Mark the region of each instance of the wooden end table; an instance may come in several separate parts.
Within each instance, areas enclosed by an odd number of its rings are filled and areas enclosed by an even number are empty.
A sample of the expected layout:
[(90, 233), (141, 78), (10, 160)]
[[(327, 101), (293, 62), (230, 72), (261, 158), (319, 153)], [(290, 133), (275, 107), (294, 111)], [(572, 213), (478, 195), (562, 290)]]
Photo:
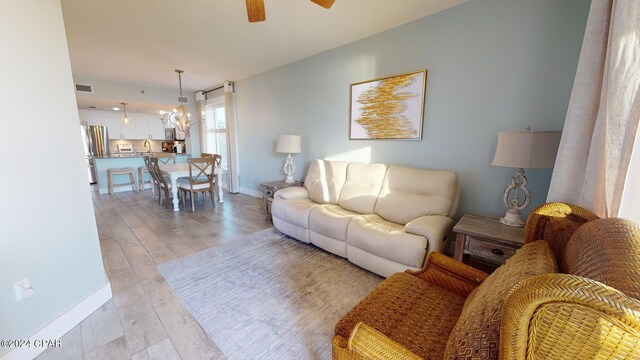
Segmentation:
[(455, 226), (453, 231), (457, 233), (454, 258), (458, 261), (462, 262), (465, 255), (471, 256), (498, 266), (503, 264), (510, 257), (523, 245), (524, 239), (524, 229), (520, 227), (514, 227), (502, 224), (499, 219), (469, 214), (465, 214)]
[(290, 183), (286, 183), (285, 181), (276, 181), (272, 182), (262, 183), (261, 185), (263, 192), (263, 200), (264, 204), (263, 207), (265, 215), (265, 220), (271, 220), (271, 204), (273, 200), (273, 196), (276, 191), (280, 189), (289, 187), (298, 186), (302, 186), (303, 182), (299, 181), (295, 181)]

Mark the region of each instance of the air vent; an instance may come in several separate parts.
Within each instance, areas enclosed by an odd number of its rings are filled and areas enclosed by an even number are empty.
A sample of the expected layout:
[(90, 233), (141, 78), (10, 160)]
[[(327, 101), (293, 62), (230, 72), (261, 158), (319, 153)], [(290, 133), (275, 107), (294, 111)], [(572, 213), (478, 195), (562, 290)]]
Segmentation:
[(92, 85), (82, 84), (77, 84), (76, 82), (75, 86), (76, 92), (89, 93), (93, 93)]
[(179, 96), (177, 99), (179, 103), (188, 103), (188, 99), (187, 97)]
[(89, 109), (97, 109), (97, 107), (92, 105), (91, 106), (90, 104)]

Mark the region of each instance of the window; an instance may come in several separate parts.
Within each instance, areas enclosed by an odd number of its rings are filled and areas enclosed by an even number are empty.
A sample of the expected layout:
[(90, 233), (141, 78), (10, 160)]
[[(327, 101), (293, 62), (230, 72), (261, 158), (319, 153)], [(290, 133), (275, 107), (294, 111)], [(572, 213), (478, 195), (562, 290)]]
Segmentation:
[(205, 141), (204, 152), (219, 154), (222, 156), (222, 168), (226, 171), (228, 166), (227, 145), (227, 133), (224, 97), (208, 100), (205, 109)]

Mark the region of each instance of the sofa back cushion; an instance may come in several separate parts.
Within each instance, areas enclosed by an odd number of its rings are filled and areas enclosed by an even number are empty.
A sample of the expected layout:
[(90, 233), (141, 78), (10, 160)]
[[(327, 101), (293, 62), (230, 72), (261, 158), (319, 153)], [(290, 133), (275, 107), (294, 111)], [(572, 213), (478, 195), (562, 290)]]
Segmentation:
[(311, 200), (317, 203), (324, 204), (337, 204), (343, 186), (345, 182), (348, 162), (339, 161), (313, 160), (310, 164), (309, 169), (304, 184), (309, 193)]
[(458, 177), (455, 172), (420, 169), (396, 165), (389, 165), (375, 208), (375, 213), (387, 220), (403, 225), (421, 216), (430, 215), (436, 215), (453, 216), (452, 212), (456, 205), (458, 189)]
[(569, 241), (564, 251), (561, 269), (570, 274), (592, 279), (617, 289), (629, 296), (640, 300), (640, 225), (632, 221), (619, 218), (604, 218), (592, 221), (579, 227)]
[(543, 274), (557, 272), (557, 266), (554, 254), (549, 245), (546, 241), (540, 240), (525, 245), (492, 274), (468, 296), (462, 311), (449, 337), (444, 359), (469, 359), (473, 358), (492, 359), (498, 359), (499, 345), (499, 333), (501, 314), (501, 307), (506, 295), (515, 284), (530, 277)]
[(349, 163), (347, 168), (346, 181), (341, 192), (338, 203), (342, 208), (363, 214), (372, 214), (383, 182), (386, 174), (387, 166), (383, 164), (375, 164), (355, 163)]

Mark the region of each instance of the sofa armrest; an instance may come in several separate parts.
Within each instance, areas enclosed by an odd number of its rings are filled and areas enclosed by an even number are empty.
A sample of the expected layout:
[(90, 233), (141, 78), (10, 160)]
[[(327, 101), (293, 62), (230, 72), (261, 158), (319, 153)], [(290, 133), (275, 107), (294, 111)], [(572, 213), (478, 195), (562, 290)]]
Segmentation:
[(436, 252), (431, 252), (428, 257), (427, 262), (424, 268), (416, 271), (406, 270), (406, 272), (421, 279), (429, 282), (456, 294), (466, 298), (473, 290), (485, 280), (488, 274), (450, 258), (443, 254)]
[(285, 188), (276, 191), (274, 195), (274, 199), (276, 198), (293, 200), (294, 199), (309, 199), (309, 194), (306, 188), (302, 187), (289, 187)]
[(532, 277), (520, 282), (512, 288), (506, 297), (501, 310), (499, 353), (499, 358), (505, 360), (552, 358), (583, 359), (640, 358), (640, 349), (637, 345), (640, 341), (640, 302), (611, 287), (590, 279), (566, 274), (547, 274)]
[(382, 333), (360, 321), (352, 331), (348, 340), (347, 349), (359, 359), (385, 360), (386, 359), (411, 360), (423, 359), (402, 345), (392, 340)]
[(405, 232), (426, 237), (429, 245), (427, 249), (429, 252), (435, 251), (442, 252), (444, 247), (444, 239), (453, 227), (454, 222), (450, 217), (439, 215), (430, 215), (426, 216), (422, 216), (411, 221), (405, 225)]

